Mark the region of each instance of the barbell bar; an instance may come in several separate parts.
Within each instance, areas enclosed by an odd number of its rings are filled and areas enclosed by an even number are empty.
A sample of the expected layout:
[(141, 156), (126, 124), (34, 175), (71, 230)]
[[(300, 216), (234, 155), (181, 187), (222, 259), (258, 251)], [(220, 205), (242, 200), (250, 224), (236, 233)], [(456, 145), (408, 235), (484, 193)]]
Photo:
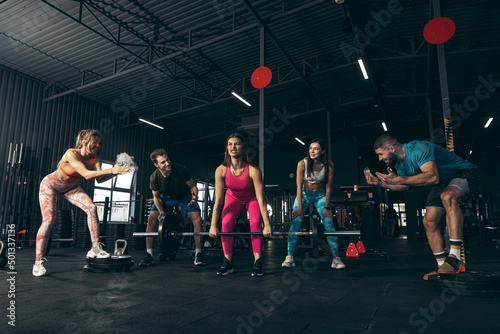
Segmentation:
[[(52, 242), (73, 242), (74, 240), (74, 238), (58, 238), (54, 239), (48, 239)], [(17, 240), (14, 242), (19, 243), (23, 243), (36, 242), (36, 240), (32, 239), (28, 239), (24, 240)]]
[[(51, 243), (56, 242), (70, 242), (72, 243), (76, 240), (72, 237), (73, 238), (55, 238), (53, 239), (49, 237), (44, 255), (48, 255), (50, 251), (51, 247)], [(24, 240), (16, 240), (15, 243), (21, 243), (21, 244), (33, 242), (34, 243), (36, 243), (36, 240), (32, 239), (28, 239)]]
[[(326, 236), (359, 236), (361, 231), (326, 231), (322, 233)], [(303, 231), (301, 232), (272, 232), (270, 236), (286, 236), (290, 235), (303, 236), (312, 236), (314, 235), (313, 231)], [(189, 236), (210, 236), (208, 232), (169, 232), (168, 235), (176, 237)], [(216, 235), (219, 236), (239, 236), (258, 235), (262, 236), (264, 234), (261, 232), (221, 232)], [(158, 232), (134, 232), (133, 235), (135, 237), (159, 237)]]
[[(176, 252), (179, 247), (179, 242), (178, 237), (187, 236), (209, 236), (209, 232), (176, 232), (180, 228), (176, 213), (168, 212), (166, 214), (159, 217), (158, 232), (134, 232), (133, 237), (158, 237), (160, 248), (163, 255), (167, 257)], [(272, 232), (271, 236), (288, 236), (292, 235), (301, 236), (311, 236), (314, 248), (317, 244), (318, 233), (317, 231), (316, 224), (312, 224), (313, 228), (311, 231), (287, 232)], [(358, 231), (325, 231), (324, 236), (360, 236), (362, 232)], [(239, 236), (258, 235), (263, 236), (263, 232), (221, 232), (216, 235), (219, 236)]]

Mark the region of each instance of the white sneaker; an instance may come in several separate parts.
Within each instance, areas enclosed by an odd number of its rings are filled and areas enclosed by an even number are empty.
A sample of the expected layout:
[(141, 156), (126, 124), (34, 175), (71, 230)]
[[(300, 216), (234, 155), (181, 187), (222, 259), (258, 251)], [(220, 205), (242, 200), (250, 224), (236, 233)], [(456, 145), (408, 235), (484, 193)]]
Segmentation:
[(287, 255), (285, 260), (282, 264), (282, 267), (294, 267), (295, 265), (294, 261), (293, 256), (289, 255)]
[(345, 264), (342, 261), (340, 257), (334, 257), (332, 261), (331, 268), (338, 269), (342, 269), (346, 268)]
[(91, 249), (88, 252), (86, 256), (88, 258), (109, 258), (111, 255), (102, 249), (101, 243), (100, 242), (96, 244), (93, 244)]
[(32, 272), (34, 276), (42, 276), (46, 275), (47, 271), (43, 264), (44, 261), (48, 261), (44, 258), (40, 258), (42, 259), (38, 261), (35, 261), (35, 265), (34, 263)]

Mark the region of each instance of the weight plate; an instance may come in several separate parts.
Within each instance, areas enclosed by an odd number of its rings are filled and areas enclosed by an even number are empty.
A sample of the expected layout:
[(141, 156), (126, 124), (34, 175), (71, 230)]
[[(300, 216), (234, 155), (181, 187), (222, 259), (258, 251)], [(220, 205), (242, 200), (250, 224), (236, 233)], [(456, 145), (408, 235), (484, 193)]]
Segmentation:
[(167, 244), (167, 228), (165, 222), (165, 216), (160, 216), (158, 220), (159, 220), (158, 225), (158, 239), (154, 239), (153, 243), (153, 247), (154, 247), (158, 244), (159, 244), (161, 251), (164, 252), (164, 246), (166, 250)]
[(132, 259), (130, 255), (124, 255), (116, 256), (118, 255), (113, 255), (109, 258), (86, 258), (87, 263), (92, 264), (108, 264), (125, 263), (132, 262)]
[(438, 274), (429, 276), (429, 280), (437, 290), (442, 290), (447, 289), (456, 295), (487, 297), (500, 297), (500, 281), (498, 281), (500, 274), (496, 273), (479, 271), (471, 271), (466, 273), (446, 275)]
[(440, 275), (432, 275), (428, 278), (434, 285), (442, 287), (461, 289), (468, 290), (500, 290), (500, 283), (484, 282), (464, 281), (444, 280), (439, 278)]
[(86, 265), (90, 268), (97, 269), (114, 269), (129, 268), (133, 266), (134, 266), (134, 262), (130, 262), (128, 263), (96, 263), (88, 264)]
[(318, 222), (316, 219), (312, 219), (311, 225), (312, 233), (311, 239), (312, 241), (312, 246), (313, 250), (316, 250), (318, 246)]
[(500, 283), (500, 273), (484, 271), (467, 271), (467, 272), (454, 275), (435, 275), (437, 276), (441, 276), (437, 279), (452, 281), (456, 280), (462, 282), (489, 282)]
[(163, 218), (159, 220), (158, 229), (158, 233), (159, 237), (158, 240), (161, 252), (167, 257), (174, 253), (178, 252), (179, 246), (179, 241), (178, 237), (170, 235), (171, 233), (179, 230), (180, 228), (177, 215), (172, 212), (167, 212)]
[(123, 271), (128, 272), (130, 271), (130, 267), (125, 267), (121, 269), (106, 269), (94, 268), (90, 267), (87, 265), (85, 265), (83, 269), (84, 272), (101, 273), (108, 273), (112, 271)]

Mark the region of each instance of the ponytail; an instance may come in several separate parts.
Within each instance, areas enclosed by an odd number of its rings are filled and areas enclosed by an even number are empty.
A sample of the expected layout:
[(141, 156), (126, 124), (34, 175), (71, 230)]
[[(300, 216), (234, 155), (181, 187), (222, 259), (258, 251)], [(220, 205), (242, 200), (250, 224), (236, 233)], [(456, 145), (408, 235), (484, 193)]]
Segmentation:
[(83, 147), (83, 140), (84, 140), (86, 136), (87, 130), (80, 130), (77, 136), (75, 147), (77, 149), (79, 149)]

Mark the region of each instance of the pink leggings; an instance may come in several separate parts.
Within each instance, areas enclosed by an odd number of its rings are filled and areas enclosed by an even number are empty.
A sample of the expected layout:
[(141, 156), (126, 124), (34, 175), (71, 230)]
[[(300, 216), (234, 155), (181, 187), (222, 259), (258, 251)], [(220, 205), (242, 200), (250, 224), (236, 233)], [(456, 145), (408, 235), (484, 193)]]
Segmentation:
[(36, 245), (36, 257), (39, 258), (44, 255), (50, 232), (55, 220), (57, 198), (57, 194), (62, 194), (66, 200), (82, 209), (86, 214), (92, 242), (99, 242), (99, 223), (96, 206), (90, 198), (76, 182), (70, 182), (62, 180), (55, 171), (44, 178), (41, 183), (39, 193), (39, 200), (42, 213), (42, 223), (38, 231)]
[[(249, 214), (250, 226), (251, 232), (262, 232), (261, 217), (260, 208), (256, 196), (249, 200), (241, 200), (236, 198), (227, 191), (225, 197), (225, 203), (222, 215), (222, 228), (221, 232), (232, 232), (233, 230), (234, 224), (237, 217), (245, 205)], [(232, 254), (233, 250), (234, 236), (221, 236), (222, 245), (224, 254)], [(263, 242), (263, 236), (256, 236), (252, 235), (251, 238), (253, 250), (254, 253), (261, 253)]]

